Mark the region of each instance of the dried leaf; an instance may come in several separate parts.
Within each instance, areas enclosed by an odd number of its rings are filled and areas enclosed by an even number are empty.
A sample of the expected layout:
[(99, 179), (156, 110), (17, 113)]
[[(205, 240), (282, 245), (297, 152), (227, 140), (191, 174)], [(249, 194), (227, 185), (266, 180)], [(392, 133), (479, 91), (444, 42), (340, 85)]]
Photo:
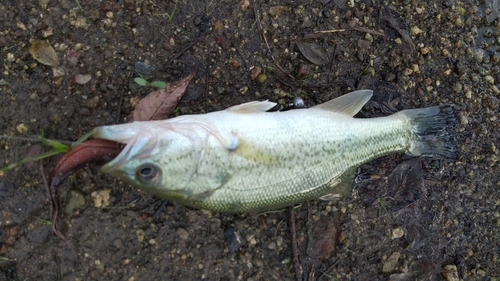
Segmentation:
[(388, 8), (382, 10), (381, 16), (381, 20), (382, 20), (386, 21), (388, 25), (399, 33), (404, 41), (409, 45), (412, 51), (415, 50), (415, 46), (411, 37), (409, 33), (408, 28), (405, 22), (398, 12), (392, 9)]
[(59, 64), (59, 60), (55, 51), (51, 45), (46, 41), (44, 40), (33, 39), (29, 48), (29, 51), (33, 58), (39, 62), (46, 65), (51, 66), (58, 66)]
[(304, 57), (311, 62), (317, 65), (322, 65), (326, 63), (327, 63), (327, 56), (320, 48), (317, 44), (304, 42), (297, 40), (295, 43)]
[(177, 105), (185, 91), (189, 83), (196, 73), (196, 69), (188, 76), (173, 84), (167, 83), (164, 89), (160, 89), (152, 92), (138, 102), (134, 110), (128, 115), (127, 122), (140, 121), (159, 120), (167, 118), (169, 114), (171, 114)]

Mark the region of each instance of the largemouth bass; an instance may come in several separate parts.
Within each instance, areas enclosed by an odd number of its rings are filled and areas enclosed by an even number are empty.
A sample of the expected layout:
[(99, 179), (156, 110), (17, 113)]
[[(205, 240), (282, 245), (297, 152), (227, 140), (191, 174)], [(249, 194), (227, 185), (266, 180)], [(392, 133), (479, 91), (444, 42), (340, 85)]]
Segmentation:
[(146, 191), (178, 203), (192, 207), (224, 212), (249, 212), (278, 208), (311, 199), (328, 199), (345, 197), (350, 194), (356, 170), (362, 164), (379, 157), (394, 153), (406, 153), (410, 155), (440, 155), (446, 158), (455, 158), (455, 149), (449, 140), (448, 123), (455, 118), (450, 111), (438, 106), (426, 108), (405, 110), (386, 117), (370, 118), (352, 118), (372, 96), (372, 90), (361, 90), (350, 93), (314, 107), (280, 112), (266, 112), (277, 104), (267, 101), (256, 101), (234, 106), (222, 111), (196, 115), (186, 115), (166, 120), (141, 122), (94, 128), (93, 137), (127, 144), (116, 158), (102, 167), (103, 171)]

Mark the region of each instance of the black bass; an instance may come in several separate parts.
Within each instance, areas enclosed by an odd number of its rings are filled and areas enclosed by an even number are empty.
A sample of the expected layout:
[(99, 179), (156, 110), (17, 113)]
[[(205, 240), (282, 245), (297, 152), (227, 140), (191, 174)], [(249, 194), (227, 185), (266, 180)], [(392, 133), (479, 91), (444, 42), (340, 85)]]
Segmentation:
[(97, 127), (93, 132), (93, 137), (127, 144), (116, 158), (102, 167), (104, 171), (150, 193), (190, 207), (226, 212), (251, 212), (278, 208), (311, 199), (326, 199), (339, 198), (349, 195), (356, 170), (362, 164), (379, 157), (394, 153), (406, 153), (410, 155), (440, 155), (446, 158), (455, 158), (455, 149), (449, 140), (448, 125), (455, 118), (450, 111), (438, 106), (426, 108), (405, 110), (386, 117), (370, 118), (352, 118), (372, 96), (372, 90), (361, 90), (350, 93), (314, 107), (280, 112), (266, 112), (277, 104), (267, 101), (256, 101), (234, 106), (222, 111), (196, 115), (186, 115), (166, 120)]

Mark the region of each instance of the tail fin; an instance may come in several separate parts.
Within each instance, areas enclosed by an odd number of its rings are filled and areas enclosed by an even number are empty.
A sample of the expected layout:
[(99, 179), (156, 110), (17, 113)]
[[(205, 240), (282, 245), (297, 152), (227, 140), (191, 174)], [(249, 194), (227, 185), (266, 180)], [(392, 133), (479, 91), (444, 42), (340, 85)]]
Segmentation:
[(457, 151), (454, 142), (454, 132), (452, 131), (453, 125), (456, 121), (452, 108), (448, 106), (436, 106), (427, 108), (413, 109), (401, 111), (401, 114), (405, 115), (408, 119), (413, 128), (412, 129), (415, 138), (407, 153), (411, 155), (419, 156), (420, 155), (439, 155), (449, 159), (456, 159), (457, 155)]

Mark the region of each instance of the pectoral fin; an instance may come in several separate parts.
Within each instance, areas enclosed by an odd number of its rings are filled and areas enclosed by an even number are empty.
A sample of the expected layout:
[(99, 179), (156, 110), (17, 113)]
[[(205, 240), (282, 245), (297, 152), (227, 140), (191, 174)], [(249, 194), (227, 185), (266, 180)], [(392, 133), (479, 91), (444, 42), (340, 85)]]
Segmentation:
[(326, 194), (320, 197), (321, 200), (331, 201), (347, 197), (351, 194), (353, 183), (355, 175), (355, 168), (351, 168), (340, 174), (342, 175), (332, 177), (326, 184), (329, 188), (329, 193)]
[(279, 158), (271, 154), (265, 149), (259, 147), (254, 144), (249, 142), (242, 138), (238, 138), (238, 145), (236, 149), (232, 150), (232, 152), (250, 161), (262, 164), (269, 165), (279, 163)]

